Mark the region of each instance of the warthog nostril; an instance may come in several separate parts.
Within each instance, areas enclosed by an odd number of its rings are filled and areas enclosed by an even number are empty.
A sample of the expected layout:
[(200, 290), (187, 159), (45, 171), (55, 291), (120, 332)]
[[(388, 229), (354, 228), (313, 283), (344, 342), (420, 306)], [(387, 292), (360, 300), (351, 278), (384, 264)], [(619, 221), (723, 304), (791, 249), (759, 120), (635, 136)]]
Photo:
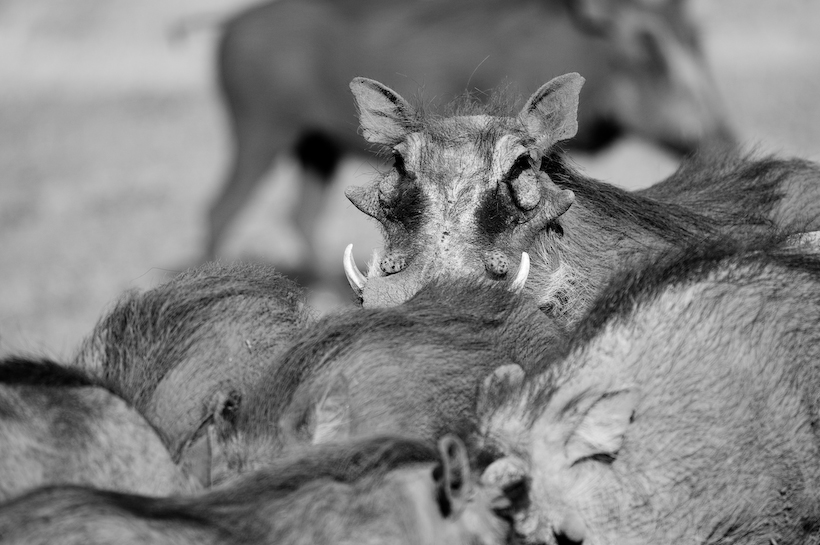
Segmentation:
[(406, 259), (403, 253), (391, 252), (381, 259), (379, 264), (382, 271), (388, 275), (397, 273), (403, 270), (407, 265)]
[(504, 253), (498, 250), (489, 251), (485, 258), (485, 266), (488, 272), (495, 276), (502, 277), (508, 273), (510, 264), (509, 259)]

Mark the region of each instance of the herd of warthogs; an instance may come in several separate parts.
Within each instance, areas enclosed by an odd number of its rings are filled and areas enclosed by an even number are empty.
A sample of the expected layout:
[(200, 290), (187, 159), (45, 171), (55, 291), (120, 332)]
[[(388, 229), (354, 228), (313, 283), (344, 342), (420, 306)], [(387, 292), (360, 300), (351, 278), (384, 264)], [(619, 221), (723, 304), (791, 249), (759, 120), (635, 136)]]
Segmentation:
[[(307, 164), (329, 175), (338, 157), (316, 130), (345, 128), (349, 121), (337, 99), (339, 49), (381, 44), (369, 18), (400, 22), (383, 30), (397, 41), (360, 58), (362, 71), (389, 72), (392, 62), (423, 62), (435, 93), (448, 92), (439, 73), (474, 69), (471, 54), (480, 33), (502, 41), (518, 18), (534, 28), (515, 36), (534, 43), (509, 52), (510, 74), (530, 86), (542, 61), (572, 65), (559, 55), (588, 46), (585, 67), (597, 81), (584, 98), (584, 78), (574, 71), (550, 79), (525, 101), (459, 99), (441, 115), (372, 79), (357, 77), (350, 82), (362, 137), (391, 162), (372, 184), (347, 190), (351, 202), (381, 224), (385, 244), (362, 274), (347, 248), (343, 264), (358, 306), (318, 318), (301, 287), (266, 264), (205, 263), (147, 291), (124, 293), (66, 362), (19, 355), (0, 360), (0, 544), (348, 544), (439, 545), (789, 544), (820, 543), (820, 251), (820, 166), (803, 160), (752, 157), (734, 148), (705, 81), (679, 80), (703, 65), (692, 29), (663, 30), (683, 1), (542, 1), (556, 12), (545, 35), (534, 0), (475, 1), (283, 0), (248, 12), (228, 24), (221, 51), (223, 82), (236, 118), (238, 157), (229, 192), (243, 186), (216, 215), (231, 215), (276, 150), (306, 128), (314, 131), (299, 152)], [(720, 136), (709, 152), (690, 155), (672, 176), (645, 190), (628, 192), (581, 174), (563, 150), (580, 133), (583, 147), (597, 143), (599, 124), (640, 132), (679, 149)], [(638, 25), (644, 52), (614, 46), (632, 38), (627, 23)], [(505, 70), (496, 58), (474, 78), (492, 83)], [(660, 72), (647, 75), (622, 58), (630, 50)], [(661, 118), (695, 111), (690, 127), (676, 129)], [(457, 14), (476, 36), (447, 34)], [(428, 32), (424, 40), (411, 41), (407, 26)], [(434, 46), (453, 49), (453, 58), (437, 56)], [(306, 74), (293, 67), (312, 61)], [(670, 78), (652, 85), (642, 78)]]

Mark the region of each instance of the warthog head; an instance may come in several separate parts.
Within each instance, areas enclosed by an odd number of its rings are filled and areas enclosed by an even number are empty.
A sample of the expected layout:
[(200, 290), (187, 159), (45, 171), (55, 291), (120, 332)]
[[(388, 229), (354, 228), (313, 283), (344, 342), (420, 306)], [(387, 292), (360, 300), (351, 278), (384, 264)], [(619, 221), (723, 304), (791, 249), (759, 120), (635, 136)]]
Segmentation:
[(521, 290), (527, 278), (529, 262), (528, 250), (545, 227), (567, 211), (575, 199), (572, 191), (559, 189), (542, 166), (554, 144), (572, 137), (577, 130), (578, 97), (584, 78), (574, 73), (555, 78), (540, 88), (527, 102), (517, 117), (461, 114), (450, 117), (422, 119), (419, 113), (396, 93), (372, 79), (357, 78), (350, 84), (359, 110), (363, 135), (368, 141), (384, 147), (394, 158), (394, 167), (370, 186), (350, 189), (346, 194), (357, 208), (382, 223), (386, 242), (386, 251), (371, 264), (367, 279), (357, 268), (348, 249), (345, 255), (345, 270), (352, 287), (368, 306), (392, 305), (408, 298), (422, 285), (435, 278), (468, 277), (509, 283), (510, 289)]

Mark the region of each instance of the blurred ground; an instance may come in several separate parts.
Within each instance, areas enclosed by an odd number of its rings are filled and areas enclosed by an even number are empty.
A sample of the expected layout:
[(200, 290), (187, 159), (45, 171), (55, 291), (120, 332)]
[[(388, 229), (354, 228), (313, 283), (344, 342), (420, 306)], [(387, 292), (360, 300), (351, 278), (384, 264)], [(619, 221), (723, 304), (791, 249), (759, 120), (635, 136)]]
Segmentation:
[[(204, 236), (203, 214), (220, 183), (229, 150), (223, 115), (212, 82), (212, 51), (216, 33), (207, 27), (176, 43), (169, 40), (170, 31), (180, 20), (214, 20), (250, 2), (243, 0), (71, 0), (0, 0), (0, 353), (27, 351), (58, 357), (69, 356), (103, 311), (126, 289), (150, 287), (196, 261)], [(707, 37), (707, 49), (733, 118), (744, 140), (760, 149), (820, 160), (820, 32), (820, 3), (813, 0), (699, 0)], [(284, 159), (233, 234), (224, 257), (253, 256), (296, 262), (302, 244), (280, 219), (290, 202), (294, 178), (293, 165)], [(341, 196), (344, 185), (367, 181), (371, 168), (364, 160), (348, 160), (320, 228), (325, 267), (339, 267), (344, 246), (355, 241), (361, 267), (380, 240), (373, 226)], [(639, 141), (627, 141), (600, 157), (578, 159), (590, 174), (633, 188), (647, 186), (675, 168), (671, 159)], [(315, 301), (325, 309), (345, 302), (331, 293), (320, 293)]]

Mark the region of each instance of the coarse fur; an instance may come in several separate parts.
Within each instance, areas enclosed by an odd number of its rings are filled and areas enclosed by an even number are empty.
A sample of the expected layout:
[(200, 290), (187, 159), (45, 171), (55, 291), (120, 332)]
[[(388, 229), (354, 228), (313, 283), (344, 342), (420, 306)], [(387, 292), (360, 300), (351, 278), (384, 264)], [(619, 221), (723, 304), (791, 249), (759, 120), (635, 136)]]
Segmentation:
[(820, 168), (817, 164), (803, 159), (769, 156), (759, 157), (753, 152), (746, 155), (734, 153), (718, 155), (696, 155), (681, 164), (680, 168), (667, 179), (636, 193), (658, 200), (677, 204), (706, 215), (723, 224), (738, 223), (743, 214), (748, 214), (751, 220), (758, 214), (762, 214), (777, 226), (787, 226), (794, 231), (814, 231), (820, 229), (820, 202), (817, 197)]
[[(46, 488), (0, 506), (0, 534), (9, 545), (41, 545), (57, 539), (64, 544), (133, 543), (281, 544), (316, 543), (320, 544), (372, 542), (415, 545), (438, 543), (499, 545), (507, 541), (507, 524), (492, 514), (490, 494), (468, 482), (450, 483), (452, 478), (469, 479), (469, 469), (454, 467), (427, 444), (395, 437), (380, 437), (354, 443), (338, 444), (303, 452), (300, 457), (278, 461), (270, 467), (199, 497), (156, 499), (74, 487)], [(473, 495), (460, 497), (456, 485)], [(473, 517), (485, 517), (484, 524), (476, 524)]]
[(199, 485), (176, 466), (156, 430), (128, 403), (109, 390), (98, 380), (77, 369), (69, 368), (48, 360), (15, 356), (0, 360), (0, 500), (8, 499), (27, 490), (50, 484), (83, 484), (105, 489), (152, 495), (193, 492), (199, 489)]
[[(820, 319), (820, 258), (782, 245), (779, 235), (765, 240), (740, 244), (730, 239), (697, 244), (682, 252), (671, 252), (622, 273), (607, 286), (573, 335), (569, 356), (521, 386), (508, 388), (506, 402), (486, 408), (485, 432), (489, 441), (508, 456), (497, 464), (522, 464), (530, 484), (531, 513), (518, 524), (533, 539), (554, 543), (567, 539), (591, 544), (681, 542), (724, 543), (814, 543), (820, 540), (820, 436), (815, 426), (819, 418), (820, 346), (816, 325)], [(506, 474), (495, 467), (493, 475)]]
[(598, 296), (580, 325), (571, 333), (568, 349), (580, 349), (588, 343), (614, 320), (629, 320), (634, 313), (639, 312), (641, 304), (648, 304), (671, 288), (701, 282), (717, 270), (729, 267), (732, 260), (748, 266), (762, 266), (773, 260), (780, 266), (820, 276), (819, 261), (811, 256), (788, 246), (789, 237), (781, 232), (774, 231), (744, 242), (736, 238), (719, 237), (691, 245), (682, 249), (672, 248), (615, 275)]
[(185, 450), (211, 415), (210, 410), (214, 396), (243, 390), (258, 379), (288, 340), (311, 321), (303, 290), (268, 266), (253, 264), (232, 264), (210, 263), (190, 270), (162, 285), (142, 293), (127, 293), (98, 324), (83, 344), (75, 359), (77, 365), (88, 369), (112, 384), (160, 430), (175, 460), (180, 460)]
[(67, 387), (102, 386), (101, 381), (85, 372), (78, 369), (61, 365), (49, 359), (11, 355), (0, 360), (0, 383), (9, 386), (44, 386)]
[[(575, 324), (588, 309), (600, 289), (612, 275), (635, 260), (729, 235), (745, 242), (760, 237), (766, 238), (774, 228), (790, 234), (820, 228), (820, 218), (815, 217), (816, 197), (820, 197), (820, 168), (811, 162), (770, 158), (755, 159), (731, 154), (721, 158), (691, 157), (670, 178), (647, 190), (631, 193), (611, 185), (585, 177), (572, 169), (567, 160), (557, 153), (549, 156), (541, 166), (559, 188), (572, 190), (576, 199), (571, 208), (546, 229), (535, 246), (530, 288), (542, 308)], [(787, 190), (795, 180), (808, 180), (814, 187), (804, 187), (805, 204), (784, 212), (782, 206), (786, 200), (794, 200)]]
[(281, 451), (307, 444), (392, 432), (430, 440), (449, 432), (469, 441), (476, 430), (475, 402), (479, 382), (494, 368), (509, 362), (528, 368), (545, 353), (558, 353), (563, 349), (564, 331), (523, 298), (513, 297), (500, 286), (442, 282), (427, 286), (401, 307), (352, 311), (326, 317), (295, 339), (279, 359), (241, 401), (217, 435), (235, 471), (251, 470), (280, 455)]

